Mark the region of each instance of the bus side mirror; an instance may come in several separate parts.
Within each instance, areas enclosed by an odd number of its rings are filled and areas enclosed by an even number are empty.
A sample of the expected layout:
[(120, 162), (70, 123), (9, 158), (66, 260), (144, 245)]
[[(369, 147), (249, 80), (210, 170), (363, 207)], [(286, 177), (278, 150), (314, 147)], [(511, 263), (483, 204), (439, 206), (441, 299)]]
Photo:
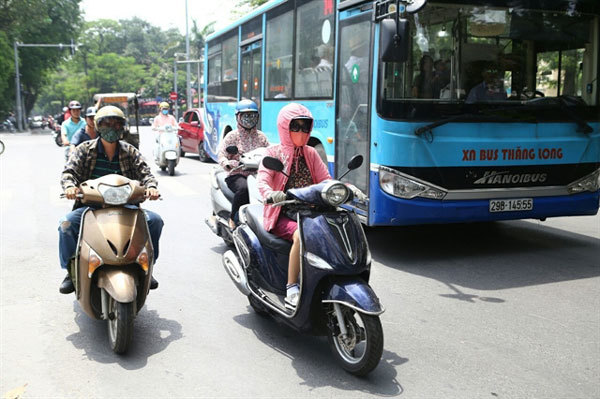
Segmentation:
[(408, 61), (410, 36), (409, 31), (409, 22), (405, 19), (399, 19), (399, 30), (398, 28), (399, 37), (395, 38), (397, 32), (396, 27), (396, 21), (393, 19), (383, 19), (380, 24), (380, 37), (381, 59), (384, 62), (403, 62)]

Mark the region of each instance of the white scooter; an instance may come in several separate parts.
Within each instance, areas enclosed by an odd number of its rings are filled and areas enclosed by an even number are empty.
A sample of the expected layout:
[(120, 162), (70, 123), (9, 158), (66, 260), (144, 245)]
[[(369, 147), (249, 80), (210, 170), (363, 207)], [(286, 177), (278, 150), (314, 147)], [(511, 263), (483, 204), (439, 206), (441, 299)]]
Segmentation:
[[(219, 166), (215, 166), (211, 172), (211, 202), (213, 207), (213, 211), (211, 216), (205, 219), (206, 223), (213, 232), (224, 240), (227, 245), (233, 245), (232, 232), (228, 222), (231, 215), (231, 208), (234, 194), (228, 187), (224, 179), (230, 174)], [(242, 169), (248, 171), (257, 171), (266, 149), (267, 148), (261, 147), (243, 154), (240, 158), (239, 166), (234, 169)], [(256, 177), (252, 173), (247, 180), (250, 204), (258, 204), (262, 203), (262, 198), (258, 190)], [(231, 154), (237, 154), (239, 149), (235, 146), (226, 147), (226, 151)]]
[(179, 162), (181, 152), (179, 135), (177, 133), (177, 129), (169, 125), (165, 125), (156, 129), (156, 135), (154, 153), (154, 160), (158, 167), (163, 171), (167, 169), (170, 176), (174, 176), (174, 171)]

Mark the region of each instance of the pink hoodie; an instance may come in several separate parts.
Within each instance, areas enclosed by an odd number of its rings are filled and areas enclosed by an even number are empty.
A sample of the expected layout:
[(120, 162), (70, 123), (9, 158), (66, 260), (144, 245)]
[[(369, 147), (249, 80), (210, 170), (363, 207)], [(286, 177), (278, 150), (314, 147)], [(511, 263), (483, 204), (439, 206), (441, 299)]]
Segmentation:
[[(277, 158), (284, 164), (284, 172), (289, 175), (293, 165), (295, 164), (294, 159), (295, 147), (292, 142), (289, 130), (290, 121), (295, 117), (302, 116), (308, 116), (312, 118), (312, 115), (307, 108), (297, 103), (290, 103), (281, 109), (278, 116), (277, 123), (280, 140), (280, 144), (268, 147), (264, 156), (269, 156)], [(283, 173), (273, 171), (265, 168), (261, 163), (257, 176), (258, 180), (258, 188), (264, 200), (273, 191), (283, 191), (288, 179)], [(323, 162), (315, 149), (307, 145), (299, 147), (303, 153), (314, 184), (331, 178), (326, 165)], [(274, 228), (282, 208), (264, 204), (264, 228), (268, 231)]]

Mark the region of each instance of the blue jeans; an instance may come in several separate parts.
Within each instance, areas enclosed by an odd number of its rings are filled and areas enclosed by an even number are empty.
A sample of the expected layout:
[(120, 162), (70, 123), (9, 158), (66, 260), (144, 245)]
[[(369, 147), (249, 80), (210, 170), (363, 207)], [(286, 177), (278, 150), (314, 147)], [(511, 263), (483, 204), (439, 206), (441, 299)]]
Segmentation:
[[(82, 215), (85, 210), (89, 208), (84, 206), (69, 213), (60, 221), (58, 230), (59, 232), (59, 257), (61, 268), (65, 269), (68, 267), (69, 261), (74, 255), (76, 250)], [(154, 257), (155, 263), (159, 255), (159, 241), (164, 222), (158, 214), (147, 210), (142, 210), (145, 214), (154, 251)]]

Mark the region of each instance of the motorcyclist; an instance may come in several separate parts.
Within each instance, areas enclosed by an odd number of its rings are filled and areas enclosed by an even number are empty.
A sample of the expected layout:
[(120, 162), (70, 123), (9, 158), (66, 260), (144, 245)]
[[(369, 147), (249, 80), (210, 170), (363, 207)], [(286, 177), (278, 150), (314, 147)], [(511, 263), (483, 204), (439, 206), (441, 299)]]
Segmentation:
[(85, 117), (86, 125), (85, 127), (81, 129), (72, 137), (70, 145), (71, 147), (72, 152), (76, 146), (85, 141), (95, 139), (97, 136), (94, 123), (96, 112), (96, 106), (91, 106), (86, 109)]
[(63, 122), (72, 116), (70, 115), (69, 108), (65, 106), (65, 107), (62, 108), (62, 113), (60, 113), (56, 118), (57, 123), (58, 121), (58, 126), (61, 126)]
[[(230, 190), (235, 194), (232, 203), (231, 216), (229, 220), (229, 225), (232, 230), (236, 227), (237, 212), (242, 205), (249, 203), (249, 199), (247, 181), (247, 176), (254, 172), (237, 169), (233, 170), (239, 165), (240, 156), (259, 147), (268, 147), (269, 143), (264, 133), (260, 131), (256, 128), (259, 118), (259, 113), (257, 105), (253, 101), (245, 99), (241, 100), (237, 103), (235, 112), (237, 124), (237, 130), (227, 134), (220, 145), (218, 155), (218, 162), (229, 174), (225, 181)], [(225, 150), (230, 146), (236, 146), (238, 150), (237, 154), (230, 154)]]
[[(100, 137), (83, 143), (77, 146), (65, 166), (61, 178), (61, 184), (67, 198), (74, 200), (80, 191), (78, 187), (84, 181), (113, 173), (119, 174), (138, 181), (146, 188), (146, 196), (151, 200), (156, 200), (160, 196), (157, 187), (157, 181), (141, 154), (136, 148), (124, 141), (119, 140), (123, 132), (126, 120), (123, 112), (115, 106), (105, 106), (98, 111), (95, 118), (95, 130)], [(87, 207), (81, 206), (67, 214), (59, 223), (59, 255), (61, 268), (66, 269), (71, 258), (75, 254), (82, 214)], [(162, 218), (158, 214), (144, 209), (154, 250), (154, 259), (159, 258), (158, 246), (163, 224)], [(74, 292), (74, 285), (68, 273), (60, 287), (60, 292), (66, 294)], [(149, 288), (154, 289), (158, 287), (158, 283), (153, 277)]]
[(70, 142), (74, 134), (82, 128), (85, 127), (86, 123), (81, 117), (81, 110), (82, 106), (78, 101), (74, 100), (70, 102), (68, 107), (71, 115), (71, 117), (63, 122), (61, 126), (61, 131), (62, 141), (63, 145), (68, 147), (65, 152), (67, 158), (70, 152)]
[[(284, 165), (284, 172), (288, 175), (267, 169), (261, 164), (258, 173), (258, 189), (265, 200), (270, 199), (275, 203), (284, 201), (286, 197), (285, 193), (288, 189), (305, 187), (331, 178), (326, 166), (315, 149), (307, 145), (313, 125), (312, 113), (305, 107), (297, 103), (290, 103), (280, 110), (277, 120), (277, 124), (280, 140), (280, 144), (269, 147), (264, 155), (278, 158)], [(289, 255), (288, 274), (285, 303), (286, 307), (293, 308), (297, 305), (299, 294), (298, 278), (300, 267), (300, 240), (297, 228), (297, 223), (285, 207), (264, 205), (264, 228), (271, 233), (292, 242), (292, 247)]]
[(170, 106), (167, 102), (161, 102), (159, 106), (160, 110), (159, 114), (155, 117), (152, 126), (153, 130), (159, 130), (157, 129), (166, 125), (170, 125), (175, 128), (177, 128), (177, 122), (174, 116), (169, 114), (169, 110)]

